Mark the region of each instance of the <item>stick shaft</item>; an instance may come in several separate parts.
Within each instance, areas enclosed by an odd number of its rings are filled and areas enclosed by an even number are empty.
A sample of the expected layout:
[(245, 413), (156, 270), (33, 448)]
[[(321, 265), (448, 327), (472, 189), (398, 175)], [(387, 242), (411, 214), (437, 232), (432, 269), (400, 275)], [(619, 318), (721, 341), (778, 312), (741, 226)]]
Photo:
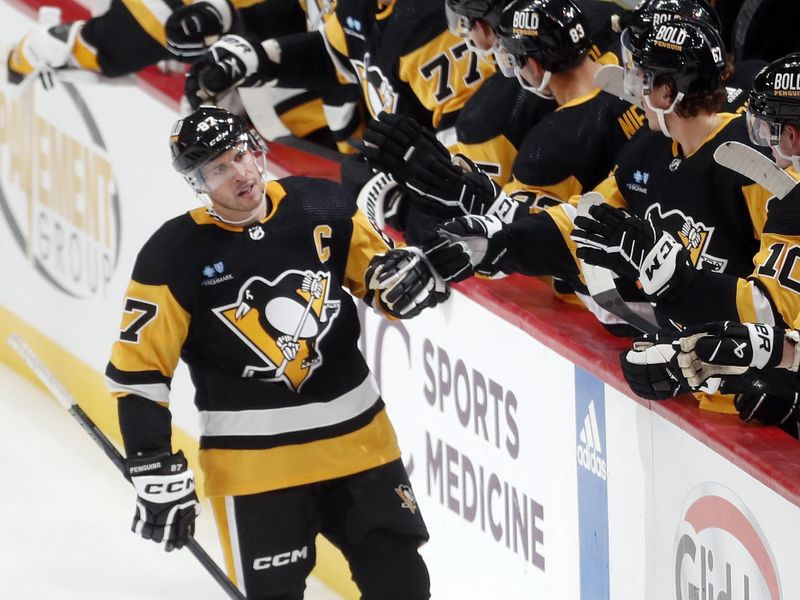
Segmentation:
[[(92, 439), (103, 451), (119, 472), (125, 475), (124, 458), (116, 447), (77, 403), (64, 386), (60, 383), (28, 345), (19, 336), (13, 335), (7, 341), (27, 365)], [(234, 600), (247, 600), (244, 596), (202, 547), (193, 537), (189, 537), (186, 546), (191, 553), (226, 593), (228, 597)]]

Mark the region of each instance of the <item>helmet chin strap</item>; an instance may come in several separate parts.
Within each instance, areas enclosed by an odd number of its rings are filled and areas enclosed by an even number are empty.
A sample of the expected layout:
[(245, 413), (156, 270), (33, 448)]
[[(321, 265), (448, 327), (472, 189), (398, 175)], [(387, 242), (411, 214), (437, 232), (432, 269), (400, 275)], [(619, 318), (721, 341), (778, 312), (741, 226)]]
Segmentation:
[(650, 101), (650, 94), (645, 94), (643, 97), (645, 103), (649, 109), (655, 113), (658, 121), (661, 132), (668, 138), (673, 138), (666, 123), (665, 116), (673, 113), (675, 108), (679, 102), (683, 99), (684, 95), (682, 92), (678, 92), (670, 107), (666, 109), (655, 108)]
[(541, 83), (537, 87), (533, 86), (525, 79), (521, 73), (521, 68), (518, 66), (514, 66), (514, 73), (522, 88), (544, 99), (553, 99), (554, 95), (548, 88), (549, 83), (551, 76), (551, 72), (546, 70), (543, 75)]

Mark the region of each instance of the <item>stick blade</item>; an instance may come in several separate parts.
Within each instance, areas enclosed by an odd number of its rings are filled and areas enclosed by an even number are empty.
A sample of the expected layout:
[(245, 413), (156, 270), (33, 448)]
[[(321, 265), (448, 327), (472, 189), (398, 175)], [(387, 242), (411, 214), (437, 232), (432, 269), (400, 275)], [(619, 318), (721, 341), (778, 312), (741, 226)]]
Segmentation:
[(797, 183), (794, 179), (767, 157), (753, 148), (736, 141), (728, 141), (720, 145), (714, 152), (714, 159), (719, 164), (745, 176), (765, 188), (780, 200), (794, 188)]
[(616, 65), (603, 65), (596, 73), (594, 79), (595, 86), (610, 94), (641, 108), (641, 101), (636, 97), (631, 95), (626, 92), (623, 83), (624, 69)]

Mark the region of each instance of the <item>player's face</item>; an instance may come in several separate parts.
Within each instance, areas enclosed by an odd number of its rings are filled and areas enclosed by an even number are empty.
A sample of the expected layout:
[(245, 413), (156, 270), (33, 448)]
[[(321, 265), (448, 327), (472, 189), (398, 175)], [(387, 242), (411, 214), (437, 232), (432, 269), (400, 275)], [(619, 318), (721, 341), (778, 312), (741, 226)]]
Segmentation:
[(535, 60), (529, 57), (525, 62), (524, 66), (521, 67), (520, 72), (521, 76), (525, 79), (525, 81), (533, 87), (538, 88), (542, 83), (545, 71), (543, 67)]
[[(653, 131), (661, 131), (660, 125), (656, 114), (651, 108), (665, 110), (669, 109), (672, 104), (671, 88), (665, 84), (660, 86), (654, 86), (649, 96), (649, 103), (644, 101), (642, 107), (648, 122), (649, 128)], [(673, 116), (668, 113), (667, 118)]]
[(493, 29), (484, 21), (480, 19), (475, 19), (472, 24), (468, 34), (471, 41), (479, 49), (487, 52), (494, 47), (497, 39)]
[(234, 221), (238, 221), (257, 210), (264, 200), (263, 180), (257, 162), (255, 153), (245, 146), (236, 146), (229, 149), (202, 167), (201, 173), (210, 198), (215, 210), (224, 218)]

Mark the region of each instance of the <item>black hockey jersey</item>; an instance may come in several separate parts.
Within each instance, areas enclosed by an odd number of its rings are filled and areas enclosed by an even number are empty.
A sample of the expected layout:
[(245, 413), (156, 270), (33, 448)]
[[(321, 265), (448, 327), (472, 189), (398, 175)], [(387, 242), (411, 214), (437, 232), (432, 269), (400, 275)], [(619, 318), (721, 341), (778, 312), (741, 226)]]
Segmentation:
[(505, 185), (511, 178), (512, 166), (525, 137), (542, 118), (556, 109), (557, 105), (555, 101), (541, 98), (523, 89), (515, 78), (506, 77), (497, 71), (471, 96), (459, 114), (456, 123), (457, 144), (452, 150), (467, 156), (500, 185)]
[(401, 0), (381, 9), (374, 0), (339, 0), (333, 13), (326, 18), (325, 41), (341, 81), (361, 84), (365, 104), (373, 118), (383, 111), (408, 115), (424, 125), (446, 133), (441, 139), (447, 146), (455, 142), (454, 126), (458, 112), (470, 96), (494, 70), (493, 66), (479, 59), (468, 47), (466, 41), (455, 36), (448, 30), (443, 3), (426, 0)]
[(567, 201), (571, 197), (589, 190), (605, 178), (612, 166), (614, 158), (623, 146), (645, 121), (644, 113), (626, 102), (597, 88), (590, 93), (559, 106), (555, 112), (543, 118), (526, 136), (513, 167), (513, 177), (503, 190), (516, 198), (532, 194), (548, 196), (553, 201)]
[(704, 144), (690, 156), (683, 156), (677, 143), (657, 132), (646, 132), (624, 148), (617, 160), (613, 178), (598, 188), (607, 199), (619, 196), (632, 214), (649, 220), (657, 227), (672, 234), (689, 250), (692, 262), (696, 268), (718, 272), (749, 274), (766, 216), (766, 200), (762, 188), (743, 176), (718, 165), (713, 158), (714, 150), (722, 143), (728, 141), (749, 142), (745, 120), (730, 114), (720, 114), (724, 121), (717, 131), (711, 132)]
[[(180, 356), (188, 366), (196, 390), (195, 403), (201, 415), (200, 460), (205, 476), (206, 493), (211, 496), (250, 494), (344, 476), (384, 464), (400, 457), (396, 439), (373, 379), (357, 345), (360, 328), (353, 299), (344, 288), (369, 301), (363, 275), (373, 255), (387, 251), (388, 245), (337, 183), (294, 176), (266, 185), (272, 208), (263, 221), (244, 228), (221, 223), (202, 208), (168, 221), (154, 234), (139, 253), (126, 296), (120, 337), (114, 346), (106, 374), (111, 393), (122, 400), (135, 396), (143, 402), (168, 403), (170, 382)], [(129, 451), (136, 441), (125, 438)]]

